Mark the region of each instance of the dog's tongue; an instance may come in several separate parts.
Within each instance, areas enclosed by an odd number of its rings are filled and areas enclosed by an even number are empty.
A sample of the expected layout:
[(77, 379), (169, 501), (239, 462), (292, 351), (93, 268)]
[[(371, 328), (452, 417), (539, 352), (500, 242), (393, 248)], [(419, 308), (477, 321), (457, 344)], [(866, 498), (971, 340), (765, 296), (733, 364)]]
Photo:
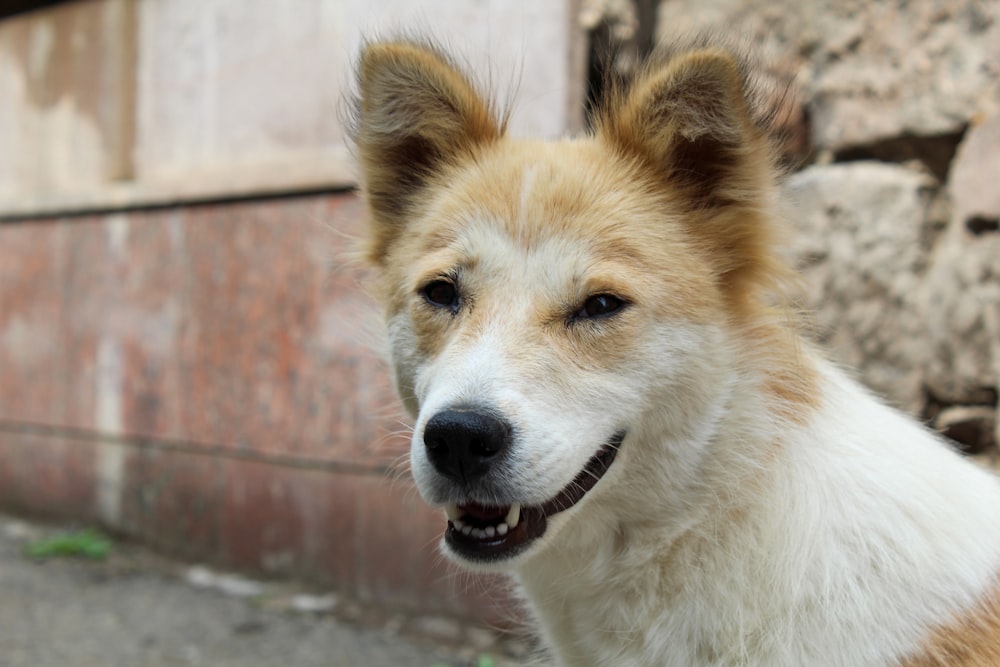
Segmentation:
[(501, 507), (490, 507), (481, 505), (476, 503), (459, 504), (458, 508), (463, 516), (471, 518), (483, 523), (496, 523), (504, 519), (510, 509), (509, 506)]

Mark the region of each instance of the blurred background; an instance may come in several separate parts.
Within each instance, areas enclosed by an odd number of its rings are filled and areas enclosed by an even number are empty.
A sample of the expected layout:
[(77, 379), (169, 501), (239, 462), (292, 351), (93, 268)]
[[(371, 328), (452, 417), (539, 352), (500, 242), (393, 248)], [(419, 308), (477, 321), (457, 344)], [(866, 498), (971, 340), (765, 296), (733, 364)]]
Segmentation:
[(804, 272), (803, 306), (815, 310), (814, 334), (873, 389), (952, 437), (956, 446), (990, 464), (995, 459), (1000, 362), (1000, 0), (807, 0), (367, 0), (80, 0), (56, 2), (8, 0), (0, 4), (0, 513), (96, 526), (165, 554), (257, 576), (310, 582), (364, 605), (497, 628), (510, 626), (515, 615), (500, 587), (452, 573), (434, 549), (444, 521), (421, 504), (404, 470), (408, 431), (374, 342), (379, 314), (365, 293), (366, 274), (349, 259), (364, 222), (343, 127), (343, 96), (351, 84), (350, 65), (363, 36), (403, 30), (431, 33), (454, 50), (497, 92), (515, 91), (514, 134), (552, 137), (585, 130), (587, 102), (600, 97), (604, 72), (626, 72), (662, 38), (696, 29), (735, 30), (763, 54), (785, 132), (787, 253)]

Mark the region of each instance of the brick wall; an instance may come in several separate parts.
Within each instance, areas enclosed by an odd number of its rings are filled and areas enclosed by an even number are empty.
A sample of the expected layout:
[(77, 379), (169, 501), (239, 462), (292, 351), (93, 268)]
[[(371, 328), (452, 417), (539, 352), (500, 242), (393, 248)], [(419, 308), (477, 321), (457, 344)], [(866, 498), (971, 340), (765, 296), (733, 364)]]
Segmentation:
[(0, 507), (45, 516), (94, 520), (177, 554), (238, 568), (314, 578), (378, 604), (494, 618), (495, 612), (482, 588), (449, 574), (434, 546), (443, 521), (420, 502), (402, 465), (409, 440), (385, 368), (370, 346), (379, 316), (363, 290), (365, 272), (345, 259), (359, 230), (360, 206), (354, 194), (333, 194), (0, 223)]

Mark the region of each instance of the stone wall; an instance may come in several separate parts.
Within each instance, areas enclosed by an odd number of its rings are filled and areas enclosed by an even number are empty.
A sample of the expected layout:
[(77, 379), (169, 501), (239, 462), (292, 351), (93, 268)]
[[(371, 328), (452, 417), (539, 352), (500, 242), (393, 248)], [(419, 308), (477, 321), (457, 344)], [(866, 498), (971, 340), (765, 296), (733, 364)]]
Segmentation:
[(785, 183), (787, 221), (793, 232), (789, 250), (806, 277), (806, 307), (815, 311), (815, 333), (837, 359), (857, 369), (863, 381), (901, 407), (928, 420), (975, 452), (994, 446), (1000, 433), (996, 413), (1000, 368), (1000, 4), (995, 0), (891, 0), (884, 2), (825, 0), (664, 0), (659, 3), (658, 38), (692, 30), (737, 30), (764, 53), (776, 80), (792, 81), (799, 98), (791, 114), (793, 135), (809, 138), (789, 151), (794, 166)]

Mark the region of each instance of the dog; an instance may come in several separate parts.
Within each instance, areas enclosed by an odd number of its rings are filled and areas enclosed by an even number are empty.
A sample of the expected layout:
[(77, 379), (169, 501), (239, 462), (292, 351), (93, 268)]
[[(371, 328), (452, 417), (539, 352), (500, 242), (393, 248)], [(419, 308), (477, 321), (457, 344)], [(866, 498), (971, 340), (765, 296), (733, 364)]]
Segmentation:
[(374, 292), (384, 308), (395, 388), (414, 421), (410, 461), (421, 498), (443, 511), (443, 552), (462, 567), (511, 573), (553, 662), (563, 666), (1000, 666), (1000, 487), (992, 474), (956, 454), (933, 433), (874, 398), (803, 337), (786, 293), (790, 272), (778, 255), (773, 117), (745, 57), (708, 39), (658, 54), (628, 82), (610, 87), (587, 135), (548, 142), (510, 138), (505, 113), (444, 50), (427, 41), (404, 39), (367, 42), (358, 58), (351, 133), (370, 223), (365, 253), (377, 276)]

